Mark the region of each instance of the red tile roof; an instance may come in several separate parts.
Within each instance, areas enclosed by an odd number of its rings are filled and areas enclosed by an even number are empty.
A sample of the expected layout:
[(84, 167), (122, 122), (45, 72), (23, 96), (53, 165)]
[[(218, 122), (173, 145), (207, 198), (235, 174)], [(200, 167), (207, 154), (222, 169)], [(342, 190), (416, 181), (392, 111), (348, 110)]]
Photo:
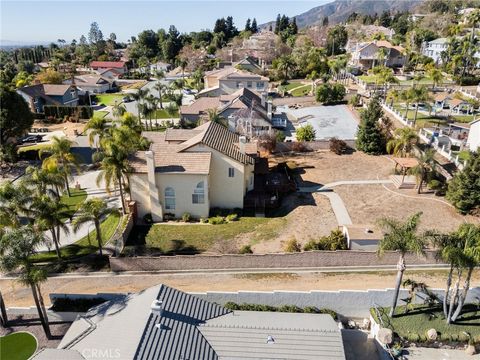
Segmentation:
[(106, 61), (92, 61), (89, 65), (93, 68), (122, 68), (125, 66), (125, 62), (120, 61), (116, 62)]

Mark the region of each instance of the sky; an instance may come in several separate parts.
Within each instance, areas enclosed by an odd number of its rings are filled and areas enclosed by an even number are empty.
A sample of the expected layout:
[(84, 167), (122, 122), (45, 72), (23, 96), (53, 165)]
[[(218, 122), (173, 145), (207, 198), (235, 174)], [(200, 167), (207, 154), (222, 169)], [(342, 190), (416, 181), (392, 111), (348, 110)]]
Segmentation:
[(87, 36), (90, 25), (93, 21), (97, 22), (105, 37), (114, 32), (117, 36), (118, 41), (125, 41), (143, 30), (165, 28), (172, 24), (181, 32), (197, 31), (203, 29), (212, 29), (216, 19), (220, 17), (233, 16), (235, 25), (240, 29), (244, 27), (247, 18), (256, 18), (258, 24), (274, 20), (279, 12), (291, 17), (328, 2), (330, 0), (304, 0), (296, 1), (276, 0), (242, 1), (234, 0), (212, 1), (199, 0), (181, 1), (123, 1), (103, 0), (91, 1), (87, 0), (81, 1), (64, 0), (60, 1), (25, 1), (21, 0), (9, 1), (0, 0), (0, 40), (22, 43), (43, 42), (52, 42), (60, 38), (70, 42), (73, 38), (78, 39), (83, 34)]

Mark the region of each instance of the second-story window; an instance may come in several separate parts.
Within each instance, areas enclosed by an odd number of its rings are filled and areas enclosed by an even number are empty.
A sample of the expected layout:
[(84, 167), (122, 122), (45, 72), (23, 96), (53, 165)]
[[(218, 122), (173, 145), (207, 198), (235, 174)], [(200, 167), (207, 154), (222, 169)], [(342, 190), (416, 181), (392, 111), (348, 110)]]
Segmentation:
[(228, 171), (228, 177), (229, 177), (233, 178), (235, 174), (234, 168), (229, 168)]

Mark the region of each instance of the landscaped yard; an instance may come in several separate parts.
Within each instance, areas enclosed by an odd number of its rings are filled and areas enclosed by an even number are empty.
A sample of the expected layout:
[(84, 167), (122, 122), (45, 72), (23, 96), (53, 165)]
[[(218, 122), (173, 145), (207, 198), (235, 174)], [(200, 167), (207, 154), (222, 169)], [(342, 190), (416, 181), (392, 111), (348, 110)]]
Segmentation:
[(125, 95), (123, 94), (96, 94), (97, 102), (97, 104), (103, 104), (107, 106), (114, 105), (116, 100), (117, 104), (118, 104), (122, 102)]
[[(178, 118), (179, 116), (178, 110), (176, 110), (172, 113), (174, 114), (170, 114), (164, 109), (158, 109), (160, 110), (156, 110), (154, 114), (152, 116), (153, 119), (161, 119), (174, 118)], [(148, 117), (147, 118), (148, 120)]]
[(94, 111), (93, 113), (93, 117), (96, 118), (103, 118), (108, 115), (108, 111)]
[(284, 85), (281, 85), (284, 89), (287, 92), (291, 90), (300, 86), (304, 85), (301, 81), (298, 81), (294, 82), (290, 82)]
[(35, 337), (31, 334), (27, 332), (14, 332), (16, 333), (9, 334), (3, 337), (0, 337), (0, 359), (11, 360), (26, 360), (30, 358), (35, 352), (37, 348), (37, 341)]
[[(80, 239), (75, 243), (61, 248), (61, 254), (63, 259), (71, 259), (90, 254), (95, 252), (98, 248), (96, 237), (96, 230), (93, 230), (87, 235)], [(105, 245), (113, 235), (118, 225), (121, 218), (119, 214), (111, 214), (101, 223), (102, 239), (102, 243)], [(36, 254), (33, 258), (35, 262), (42, 262), (55, 261), (57, 258), (56, 252), (53, 250), (48, 252), (43, 252)]]
[[(391, 320), (387, 315), (390, 308), (383, 308), (381, 317), (385, 325), (390, 328), (401, 337), (407, 340), (415, 342), (426, 342), (426, 332), (430, 329), (435, 329), (439, 335), (439, 341), (444, 342), (462, 342), (467, 343), (468, 337), (465, 332), (469, 333), (474, 338), (476, 342), (480, 342), (480, 332), (479, 319), (480, 309), (477, 305), (469, 304), (464, 307), (463, 312), (456, 324), (448, 325), (445, 320), (443, 312), (440, 306), (435, 306), (430, 308), (426, 305), (416, 305), (408, 314), (404, 314), (405, 306), (401, 306), (396, 309), (396, 316)], [(375, 313), (372, 309), (372, 316), (378, 321)]]
[(275, 238), (279, 234), (286, 221), (282, 218), (262, 218), (244, 217), (239, 220), (225, 224), (216, 225), (202, 224), (157, 224), (152, 227), (146, 238), (146, 245), (151, 248), (156, 248), (165, 253), (178, 252), (193, 253), (219, 249), (225, 247), (236, 247), (236, 243), (231, 241), (247, 233), (250, 241), (263, 241)]
[(302, 86), (295, 88), (291, 91), (291, 95), (295, 97), (304, 96), (305, 96), (309, 95), (312, 89), (312, 85), (305, 85), (303, 86)]
[(62, 203), (68, 207), (68, 217), (72, 217), (81, 205), (85, 200), (87, 196), (87, 194), (85, 190), (80, 189), (78, 190), (73, 188), (69, 190), (71, 195), (70, 197), (66, 192), (61, 196), (60, 201)]

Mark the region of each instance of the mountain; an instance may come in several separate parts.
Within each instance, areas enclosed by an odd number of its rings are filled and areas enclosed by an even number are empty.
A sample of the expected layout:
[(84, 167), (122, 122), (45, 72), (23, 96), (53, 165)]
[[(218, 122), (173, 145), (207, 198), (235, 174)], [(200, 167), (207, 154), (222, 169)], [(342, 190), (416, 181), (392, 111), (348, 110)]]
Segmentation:
[[(342, 22), (346, 20), (351, 13), (355, 12), (361, 14), (368, 14), (372, 15), (375, 13), (381, 14), (384, 10), (390, 10), (391, 12), (412, 10), (423, 0), (335, 0), (335, 1), (313, 8), (299, 15), (295, 16), (297, 24), (300, 28), (316, 25), (322, 21), (324, 17), (328, 17), (330, 24)], [(266, 24), (262, 24), (261, 27), (267, 27), (270, 25), (275, 26), (275, 20)]]

